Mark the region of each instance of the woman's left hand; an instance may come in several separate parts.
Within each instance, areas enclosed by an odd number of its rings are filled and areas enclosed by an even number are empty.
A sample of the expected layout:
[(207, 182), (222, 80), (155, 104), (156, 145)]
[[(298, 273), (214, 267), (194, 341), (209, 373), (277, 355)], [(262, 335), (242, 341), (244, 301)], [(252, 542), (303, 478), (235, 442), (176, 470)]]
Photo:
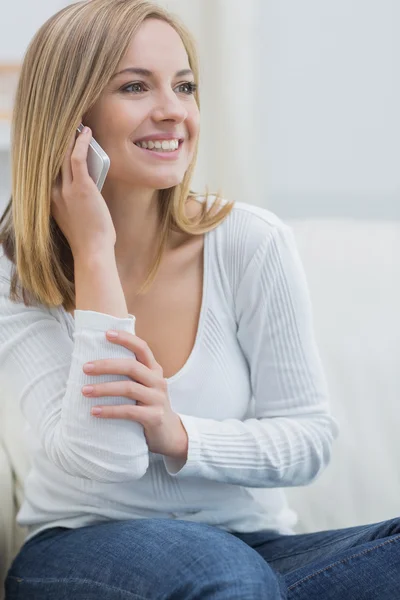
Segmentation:
[[(133, 381), (129, 380), (96, 384), (90, 385), (94, 389), (90, 392), (85, 390), (86, 386), (82, 389), (84, 395), (91, 398), (105, 396), (122, 396), (135, 400), (137, 404), (108, 406), (100, 405), (101, 413), (95, 416), (102, 418), (126, 419), (138, 422), (143, 426), (149, 450), (154, 453), (186, 460), (188, 448), (188, 437), (179, 415), (172, 410), (168, 395), (167, 382), (163, 375), (163, 369), (156, 361), (151, 350), (145, 341), (126, 331), (118, 331), (118, 337), (111, 337), (107, 331), (107, 338), (110, 342), (119, 344), (130, 350), (135, 354), (136, 358), (96, 360), (83, 366), (84, 373), (91, 375), (110, 374), (129, 376)], [(93, 364), (92, 369), (88, 368), (88, 364)]]

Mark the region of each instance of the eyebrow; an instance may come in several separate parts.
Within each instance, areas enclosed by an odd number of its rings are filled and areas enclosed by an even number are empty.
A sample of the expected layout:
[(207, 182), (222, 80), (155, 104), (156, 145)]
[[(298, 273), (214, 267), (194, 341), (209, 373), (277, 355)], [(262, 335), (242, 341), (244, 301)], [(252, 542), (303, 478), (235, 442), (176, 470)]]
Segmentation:
[[(149, 69), (129, 67), (119, 72), (114, 74), (111, 79), (113, 79), (118, 76), (125, 73), (130, 73), (146, 77), (150, 77), (154, 75)], [(180, 77), (189, 75), (193, 75), (192, 69), (184, 69), (177, 72), (175, 76)]]

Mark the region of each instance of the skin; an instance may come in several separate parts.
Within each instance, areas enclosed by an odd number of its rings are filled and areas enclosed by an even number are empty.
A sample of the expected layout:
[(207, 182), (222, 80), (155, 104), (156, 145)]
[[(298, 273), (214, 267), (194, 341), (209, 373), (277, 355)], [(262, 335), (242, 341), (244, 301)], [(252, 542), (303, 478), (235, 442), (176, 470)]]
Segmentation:
[[(180, 184), (193, 157), (199, 132), (199, 112), (194, 96), (189, 91), (194, 78), (192, 73), (176, 74), (190, 69), (187, 53), (179, 36), (166, 22), (152, 19), (146, 21), (132, 40), (125, 56), (118, 67), (116, 73), (89, 114), (84, 116), (83, 123), (91, 128), (94, 137), (110, 157), (111, 165), (102, 194), (110, 212), (116, 233), (115, 255), (121, 280), (137, 280), (146, 269), (158, 234), (157, 199), (159, 190)], [(137, 359), (118, 359), (98, 360), (83, 366), (84, 372), (92, 375), (107, 374), (126, 375), (134, 380), (92, 385), (91, 389), (83, 388), (82, 393), (87, 397), (123, 396), (136, 402), (118, 406), (97, 405), (103, 410), (95, 418), (114, 418), (135, 420), (143, 425), (149, 450), (186, 462), (188, 449), (188, 436), (179, 417), (171, 408), (162, 367), (157, 363), (151, 350), (145, 341), (129, 333), (120, 331), (117, 338), (106, 337), (112, 343), (121, 344), (135, 353)], [(172, 134), (181, 141), (181, 147), (176, 160), (164, 160), (135, 146), (135, 141), (155, 134)], [(131, 67), (149, 70), (152, 75), (117, 73)], [(183, 235), (177, 233), (171, 236), (171, 249), (184, 243)]]

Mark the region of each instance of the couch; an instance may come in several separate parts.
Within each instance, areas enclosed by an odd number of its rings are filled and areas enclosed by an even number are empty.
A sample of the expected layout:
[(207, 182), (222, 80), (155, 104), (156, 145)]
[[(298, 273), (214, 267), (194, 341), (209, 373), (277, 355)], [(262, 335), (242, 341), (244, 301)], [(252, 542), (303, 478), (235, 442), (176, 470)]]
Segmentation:
[[(332, 411), (340, 423), (341, 433), (335, 444), (331, 463), (312, 485), (287, 490), (289, 501), (299, 516), (297, 532), (305, 532), (358, 525), (399, 516), (400, 492), (400, 438), (398, 434), (400, 389), (400, 221), (320, 220), (287, 220), (293, 227), (308, 279), (314, 310), (315, 330), (330, 389)], [(24, 449), (23, 418), (12, 398), (0, 397), (0, 589), (10, 562), (23, 542), (25, 533), (15, 522), (15, 516), (23, 497), (23, 481), (29, 469), (29, 457)]]

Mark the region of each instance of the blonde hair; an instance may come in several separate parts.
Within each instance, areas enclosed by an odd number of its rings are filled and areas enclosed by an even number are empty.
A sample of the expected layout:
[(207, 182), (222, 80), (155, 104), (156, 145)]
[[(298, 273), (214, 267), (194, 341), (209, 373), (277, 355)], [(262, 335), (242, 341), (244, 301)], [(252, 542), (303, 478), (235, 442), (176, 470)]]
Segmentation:
[[(14, 104), (11, 133), (12, 189), (11, 199), (0, 221), (0, 241), (6, 255), (13, 263), (10, 291), (10, 300), (19, 301), (17, 286), (21, 287), (23, 300), (27, 305), (33, 299), (49, 307), (62, 306), (69, 311), (75, 308), (75, 289), (72, 252), (66, 239), (51, 214), (51, 192), (53, 184), (59, 175), (68, 144), (80, 121), (98, 99), (126, 52), (132, 37), (146, 19), (155, 18), (168, 22), (180, 35), (188, 55), (190, 66), (197, 81), (199, 76), (196, 48), (191, 35), (179, 20), (157, 4), (144, 0), (89, 0), (70, 5), (56, 13), (37, 32), (28, 47), (23, 61)], [(197, 155), (198, 147), (180, 185), (159, 192), (160, 243), (153, 263), (139, 293), (146, 291), (154, 280), (172, 228), (196, 236), (213, 229), (227, 217), (233, 206), (231, 202), (221, 207), (221, 199), (217, 196), (211, 207), (205, 201), (198, 216), (189, 218), (185, 211), (187, 200), (195, 194), (189, 190)], [(196, 100), (200, 105), (197, 91)]]

